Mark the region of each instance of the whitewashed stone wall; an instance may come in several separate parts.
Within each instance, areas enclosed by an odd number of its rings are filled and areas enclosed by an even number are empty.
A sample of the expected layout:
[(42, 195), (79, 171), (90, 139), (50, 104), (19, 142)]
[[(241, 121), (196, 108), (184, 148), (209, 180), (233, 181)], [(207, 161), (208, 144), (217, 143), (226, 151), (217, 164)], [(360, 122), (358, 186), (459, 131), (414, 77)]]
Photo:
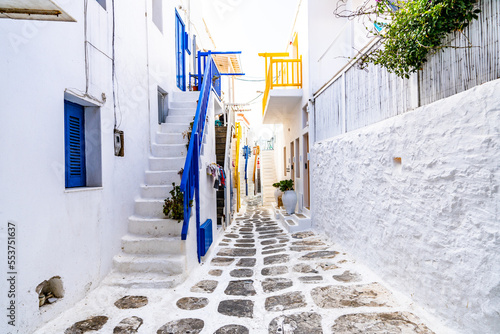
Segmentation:
[(314, 225), (377, 272), (391, 285), (408, 295), (429, 312), (442, 318), (447, 325), (461, 333), (500, 333), (500, 107), (500, 79), (413, 111), (334, 138), (315, 143), (312, 154)]

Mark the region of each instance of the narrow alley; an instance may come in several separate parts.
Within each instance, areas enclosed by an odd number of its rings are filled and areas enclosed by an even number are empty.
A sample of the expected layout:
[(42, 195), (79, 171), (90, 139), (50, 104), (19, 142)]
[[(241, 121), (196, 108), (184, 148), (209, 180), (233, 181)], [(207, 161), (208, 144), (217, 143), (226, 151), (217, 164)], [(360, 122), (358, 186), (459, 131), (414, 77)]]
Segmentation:
[(3, 311), (0, 334), (239, 334), (500, 334), (500, 0), (251, 0), (0, 0), (0, 120), (0, 307)]
[(359, 264), (347, 254), (340, 251), (323, 237), (307, 231), (290, 234), (271, 215), (268, 209), (259, 205), (260, 198), (247, 199), (246, 210), (242, 210), (204, 265), (198, 268), (185, 282), (174, 289), (129, 289), (102, 285), (82, 301), (35, 333), (40, 334), (58, 333), (79, 334), (87, 332), (124, 334), (139, 333), (215, 333), (219, 334), (272, 333), (302, 333), (306, 334), (339, 333), (434, 333), (421, 320), (411, 313), (410, 307), (393, 294), (368, 270)]

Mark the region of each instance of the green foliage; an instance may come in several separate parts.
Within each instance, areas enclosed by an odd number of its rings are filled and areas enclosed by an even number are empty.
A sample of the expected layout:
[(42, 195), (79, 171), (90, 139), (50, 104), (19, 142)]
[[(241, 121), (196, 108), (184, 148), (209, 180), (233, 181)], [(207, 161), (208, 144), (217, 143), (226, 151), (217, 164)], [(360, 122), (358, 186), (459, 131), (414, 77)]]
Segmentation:
[(379, 32), (370, 30), (381, 37), (381, 47), (367, 52), (360, 57), (362, 67), (369, 63), (381, 66), (403, 78), (409, 78), (410, 74), (420, 70), (430, 54), (452, 46), (444, 45), (445, 38), (449, 33), (462, 30), (469, 25), (471, 21), (477, 19), (479, 11), (476, 6), (477, 0), (376, 0), (376, 5), (371, 5), (367, 2), (354, 11), (342, 10), (345, 6), (345, 0), (339, 0), (335, 14), (339, 17), (351, 18), (358, 17), (368, 18), (370, 25), (374, 23), (385, 28)]
[(287, 180), (283, 180), (279, 182), (279, 187), (282, 192), (284, 192), (290, 190), (294, 190), (293, 185), (293, 180), (291, 179)]
[(381, 66), (401, 77), (408, 78), (410, 74), (419, 70), (426, 61), (429, 54), (445, 47), (442, 42), (448, 34), (457, 30), (463, 30), (473, 19), (477, 19), (480, 10), (474, 8), (477, 0), (420, 0), (400, 1), (396, 3), (399, 10), (391, 11), (389, 0), (380, 0), (377, 4), (378, 15), (388, 14), (390, 21), (380, 35), (384, 38), (383, 47), (372, 52), (367, 59), (368, 61)]
[(163, 207), (163, 212), (166, 217), (180, 221), (184, 219), (184, 194), (180, 191), (180, 186), (176, 186), (174, 181), (172, 184), (173, 188), (170, 192), (171, 198), (165, 199), (165, 203)]
[(279, 188), (280, 186), (280, 182), (276, 182), (275, 184), (274, 182), (272, 186), (276, 188)]
[(190, 122), (189, 129), (183, 132), (183, 138), (186, 138), (186, 136), (188, 140), (186, 144), (186, 150), (187, 148), (188, 150), (190, 141), (193, 128), (194, 122), (194, 117), (192, 122)]

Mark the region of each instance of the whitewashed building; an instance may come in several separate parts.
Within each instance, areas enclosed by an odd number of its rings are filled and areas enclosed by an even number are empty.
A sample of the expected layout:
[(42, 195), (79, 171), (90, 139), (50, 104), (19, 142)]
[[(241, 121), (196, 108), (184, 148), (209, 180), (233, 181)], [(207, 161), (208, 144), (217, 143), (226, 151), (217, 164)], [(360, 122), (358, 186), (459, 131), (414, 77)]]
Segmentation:
[[(474, 47), (448, 49), (431, 56), (420, 71), (406, 81), (373, 65), (361, 70), (351, 58), (375, 44), (360, 21), (334, 17), (337, 1), (309, 0), (309, 91), (312, 104), (309, 120), (311, 139), (311, 192), (313, 227), (326, 233), (342, 247), (367, 264), (397, 290), (402, 291), (425, 310), (443, 320), (446, 326), (460, 333), (497, 333), (500, 328), (500, 246), (499, 242), (500, 122), (499, 6), (497, 1), (485, 0), (479, 2), (482, 13), (464, 32)], [(469, 42), (460, 32), (449, 37), (453, 46), (467, 46)], [(346, 10), (353, 10), (364, 2), (354, 0), (345, 2)]]
[[(265, 156), (264, 169), (266, 163), (274, 166), (275, 181), (290, 179), (294, 180), (294, 189), (297, 195), (297, 203), (294, 214), (290, 216), (283, 216), (284, 210), (279, 215), (287, 228), (291, 231), (310, 227), (311, 205), (311, 183), (309, 163), (309, 140), (310, 136), (309, 115), (310, 82), (308, 65), (309, 59), (308, 12), (308, 1), (299, 1), (294, 17), (290, 19), (292, 27), (289, 41), (284, 41), (273, 50), (258, 54), (265, 59), (266, 88), (263, 96), (262, 119), (262, 124), (275, 124), (275, 141), (272, 157), (268, 151)], [(271, 192), (269, 188), (273, 182), (268, 182), (264, 186), (264, 192)]]
[[(185, 134), (196, 109), (199, 92), (185, 92), (195, 83), (189, 74), (197, 72), (194, 56), (198, 50), (211, 50), (213, 46), (202, 20), (201, 1), (190, 0), (166, 1), (117, 1), (111, 0), (59, 1), (38, 0), (34, 1), (0, 1), (0, 62), (2, 66), (0, 84), (0, 213), (2, 246), (8, 239), (8, 223), (16, 228), (16, 261), (12, 271), (16, 271), (15, 327), (8, 327), (2, 320), (1, 333), (15, 330), (28, 334), (81, 299), (108, 275), (107, 284), (172, 286), (180, 282), (198, 262), (195, 222), (191, 219), (186, 241), (181, 241), (181, 223), (165, 219), (162, 212), (163, 200), (168, 197), (172, 182), (180, 183), (179, 171), (184, 165), (186, 150)], [(208, 105), (208, 118), (200, 161), (202, 166), (215, 161), (214, 115), (224, 110), (222, 102), (212, 96)], [(216, 221), (216, 192), (213, 188), (213, 179), (204, 172), (200, 174), (200, 215), (202, 220)], [(11, 301), (1, 297), (1, 307), (5, 310)], [(2, 261), (7, 258), (6, 248), (2, 247)], [(213, 238), (217, 237), (217, 225), (213, 223)], [(52, 297), (52, 304), (44, 301)]]

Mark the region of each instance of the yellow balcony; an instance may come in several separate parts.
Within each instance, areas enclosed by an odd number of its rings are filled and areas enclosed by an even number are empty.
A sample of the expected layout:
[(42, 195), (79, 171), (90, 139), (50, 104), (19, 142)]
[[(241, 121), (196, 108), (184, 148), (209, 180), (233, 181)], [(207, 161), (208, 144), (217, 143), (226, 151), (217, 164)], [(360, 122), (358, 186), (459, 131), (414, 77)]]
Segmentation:
[(283, 57), (288, 57), (288, 53), (259, 53), (259, 56), (265, 57), (266, 61), (266, 85), (263, 97), (263, 124), (273, 124), (282, 123), (283, 119), (291, 116), (290, 111), (302, 98), (302, 57), (296, 59), (280, 58)]

